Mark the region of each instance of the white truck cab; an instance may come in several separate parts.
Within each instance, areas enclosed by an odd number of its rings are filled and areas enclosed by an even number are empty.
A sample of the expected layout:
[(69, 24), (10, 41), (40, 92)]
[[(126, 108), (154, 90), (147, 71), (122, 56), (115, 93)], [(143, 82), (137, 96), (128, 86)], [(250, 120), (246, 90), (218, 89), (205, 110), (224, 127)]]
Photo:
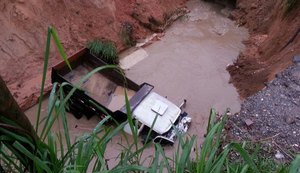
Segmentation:
[[(183, 114), (181, 108), (177, 106), (164, 97), (163, 97), (155, 92), (151, 91), (139, 104), (132, 112), (132, 117), (137, 124), (138, 122), (138, 128), (137, 130), (138, 136), (145, 126), (151, 128), (158, 135), (154, 139), (154, 141), (160, 141), (161, 139), (169, 141), (169, 143), (173, 144), (176, 133), (172, 127), (182, 128), (180, 129), (176, 129), (180, 132), (186, 132), (188, 126), (192, 119), (186, 115), (188, 114)], [(124, 128), (125, 132), (132, 135), (132, 132), (129, 123), (127, 123)], [(180, 121), (177, 121), (181, 115)], [(184, 125), (182, 121), (184, 118)], [(179, 127), (179, 123), (181, 126)]]

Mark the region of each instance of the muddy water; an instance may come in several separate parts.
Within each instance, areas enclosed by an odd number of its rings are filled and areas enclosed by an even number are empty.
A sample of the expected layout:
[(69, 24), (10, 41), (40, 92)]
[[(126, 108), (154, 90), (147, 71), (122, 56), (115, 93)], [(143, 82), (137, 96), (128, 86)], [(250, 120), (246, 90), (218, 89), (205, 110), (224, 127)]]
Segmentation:
[[(78, 120), (72, 115), (68, 113), (67, 112), (68, 128), (73, 142), (75, 138), (75, 137), (85, 133), (91, 132), (92, 130), (97, 124), (100, 120), (100, 118), (95, 116), (93, 117), (89, 120), (85, 117), (83, 117), (79, 120)], [(31, 121), (34, 125), (36, 121), (36, 116), (38, 108), (38, 106), (34, 106), (26, 111), (25, 113), (29, 118), (30, 122)], [(61, 122), (61, 118), (59, 118), (55, 123), (53, 126), (52, 130), (55, 132), (61, 131), (63, 134), (63, 126)], [(42, 106), (41, 115), (41, 119), (43, 119), (47, 114), (48, 103), (48, 99), (47, 98), (43, 101)], [(41, 132), (41, 128), (43, 127), (43, 122), (39, 127), (39, 132)]]
[[(188, 2), (188, 8), (192, 11), (187, 15), (176, 22), (166, 31), (165, 36), (151, 45), (144, 48), (138, 48), (137, 52), (125, 52), (121, 61), (126, 71), (127, 76), (138, 83), (147, 82), (155, 86), (155, 91), (164, 96), (176, 104), (180, 104), (183, 99), (187, 99), (187, 105), (185, 109), (193, 118), (192, 125), (188, 133), (199, 137), (197, 143), (201, 143), (205, 132), (210, 108), (213, 107), (222, 112), (227, 108), (231, 108), (232, 112), (240, 111), (240, 102), (239, 97), (234, 87), (228, 83), (229, 75), (226, 70), (226, 66), (234, 61), (237, 57), (239, 53), (244, 47), (241, 41), (248, 37), (247, 31), (243, 28), (236, 27), (233, 22), (226, 18), (226, 14), (228, 10), (216, 5), (209, 4), (199, 0), (193, 0)], [(83, 133), (91, 131), (99, 121), (98, 116), (88, 120), (84, 117), (78, 121), (72, 115), (68, 116), (71, 135), (73, 138)], [(124, 137), (118, 135), (109, 143), (106, 154), (109, 166), (114, 165), (115, 159), (118, 155), (120, 151), (120, 143), (124, 144)], [(118, 107), (113, 100), (119, 103), (123, 98), (121, 88), (116, 88), (113, 96), (111, 100), (110, 108)], [(25, 113), (30, 116), (33, 122), (37, 107), (34, 107)], [(165, 150), (168, 156), (172, 156), (173, 147), (166, 147)], [(145, 151), (145, 156), (150, 155), (154, 152), (152, 147)], [(56, 130), (63, 128), (58, 124)], [(43, 109), (43, 113), (45, 113), (46, 105)], [(43, 104), (48, 104), (46, 100)]]
[[(189, 1), (188, 7), (191, 11), (189, 14), (173, 24), (166, 32), (164, 38), (143, 49), (149, 55), (129, 68), (126, 72), (127, 76), (138, 83), (147, 82), (155, 86), (155, 90), (162, 95), (167, 97), (173, 102), (179, 104), (183, 99), (187, 99), (187, 105), (186, 110), (193, 118), (192, 127), (189, 131), (190, 134), (198, 134), (201, 140), (206, 128), (210, 108), (216, 108), (219, 112), (223, 112), (229, 107), (233, 113), (240, 110), (240, 101), (239, 96), (234, 87), (228, 83), (229, 75), (226, 70), (226, 66), (234, 61), (237, 57), (239, 53), (244, 47), (241, 41), (248, 37), (247, 30), (236, 26), (233, 21), (229, 20), (226, 16), (228, 9), (223, 9), (219, 6), (206, 3), (198, 0), (199, 1)], [(126, 63), (127, 55), (122, 61)], [(132, 60), (131, 56), (128, 61)], [(126, 64), (133, 64), (129, 62)]]

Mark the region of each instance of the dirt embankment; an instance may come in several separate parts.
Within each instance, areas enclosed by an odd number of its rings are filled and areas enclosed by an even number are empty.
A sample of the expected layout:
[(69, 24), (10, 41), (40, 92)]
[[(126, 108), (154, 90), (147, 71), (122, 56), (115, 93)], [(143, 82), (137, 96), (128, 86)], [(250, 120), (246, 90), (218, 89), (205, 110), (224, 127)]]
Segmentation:
[(277, 73), (283, 70), (292, 64), (291, 58), (295, 55), (300, 54), (300, 6), (299, 1), (295, 8), (286, 13), (285, 12), (287, 0), (273, 1), (275, 0), (260, 0), (262, 1), (252, 0), (247, 1), (237, 0), (237, 9), (232, 14), (232, 18), (236, 20), (238, 24), (246, 26), (249, 30), (251, 35), (248, 41), (244, 42), (247, 46), (246, 50), (242, 52), (236, 62), (227, 69), (231, 75), (231, 81), (237, 88), (241, 96), (245, 98), (253, 94), (262, 89), (265, 85), (265, 83), (271, 81)]
[[(126, 27), (133, 31), (132, 39), (140, 39), (155, 31), (162, 31), (169, 22), (173, 15), (182, 12), (180, 9), (184, 6), (186, 0), (154, 0), (150, 1), (144, 0), (80, 0), (76, 1), (64, 0), (43, 0), (39, 1), (33, 0), (0, 0), (0, 7), (0, 74), (5, 81), (19, 104), (25, 109), (33, 105), (37, 99), (41, 80), (41, 76), (43, 65), (43, 57), (47, 28), (50, 24), (55, 27), (66, 51), (70, 55), (80, 48), (84, 47), (87, 41), (94, 38), (101, 38), (111, 40), (116, 43), (118, 50), (121, 50), (125, 48), (122, 30)], [(52, 45), (49, 68), (61, 59), (57, 56), (56, 50)], [(51, 88), (49, 74), (46, 86), (48, 90)]]

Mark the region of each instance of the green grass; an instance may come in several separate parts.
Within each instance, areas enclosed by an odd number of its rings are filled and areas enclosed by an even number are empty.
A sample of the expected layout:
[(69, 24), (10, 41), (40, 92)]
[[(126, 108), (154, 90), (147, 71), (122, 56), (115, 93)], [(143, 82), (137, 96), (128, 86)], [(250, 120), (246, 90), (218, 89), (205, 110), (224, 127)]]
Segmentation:
[[(94, 172), (116, 173), (125, 172), (148, 172), (152, 173), (161, 172), (188, 172), (199, 173), (214, 172), (218, 173), (225, 172), (269, 172), (273, 170), (274, 163), (268, 160), (259, 162), (254, 151), (252, 155), (247, 152), (253, 149), (253, 147), (249, 149), (243, 145), (236, 143), (230, 143), (223, 147), (221, 141), (223, 128), (227, 118), (225, 114), (220, 121), (216, 121), (216, 112), (212, 109), (210, 114), (209, 123), (207, 130), (207, 135), (201, 147), (195, 142), (197, 138), (196, 136), (183, 136), (178, 133), (178, 143), (174, 148), (174, 152), (172, 156), (167, 156), (162, 146), (158, 144), (154, 145), (150, 143), (141, 146), (137, 133), (137, 125), (133, 120), (127, 95), (125, 93), (125, 98), (128, 120), (113, 127), (104, 125), (105, 122), (112, 118), (109, 114), (93, 128), (92, 132), (79, 136), (72, 142), (68, 128), (68, 124), (65, 107), (68, 100), (75, 91), (81, 86), (83, 82), (94, 74), (102, 70), (109, 68), (118, 69), (113, 65), (106, 65), (108, 66), (98, 67), (89, 73), (77, 84), (73, 88), (68, 94), (64, 93), (62, 87), (70, 84), (64, 83), (60, 85), (54, 83), (49, 98), (49, 102), (47, 110), (47, 114), (45, 118), (41, 118), (41, 97), (37, 114), (36, 133), (40, 129), (37, 140), (21, 128), (12, 120), (6, 119), (0, 115), (0, 172), (63, 172), (87, 172), (88, 170)], [(113, 167), (108, 167), (105, 156), (108, 145), (117, 134), (121, 134), (125, 140), (125, 143), (119, 144), (122, 148), (119, 152), (118, 159)], [(64, 51), (60, 45), (60, 42), (54, 30), (49, 27), (45, 57), (45, 63), (46, 65), (49, 59), (50, 41), (51, 36), (55, 40), (55, 44), (66, 63), (68, 64)], [(281, 172), (298, 173), (300, 162), (300, 155), (290, 165), (283, 168)], [(133, 132), (133, 143), (124, 133), (123, 128), (128, 121)], [(59, 118), (61, 118), (63, 126), (63, 131), (55, 132), (51, 130), (53, 125)], [(154, 152), (145, 157), (143, 157), (145, 150), (150, 146), (154, 146)], [(238, 161), (232, 160), (230, 155), (233, 151), (240, 156)], [(41, 86), (43, 90), (47, 68), (45, 64), (43, 71), (44, 78)], [(142, 158), (148, 158), (150, 161), (146, 163)]]
[[(259, 143), (252, 143), (248, 142), (247, 144), (246, 141), (242, 147), (250, 153), (251, 153), (250, 157), (254, 162), (261, 173), (276, 172), (280, 172), (285, 173), (283, 172), (288, 172), (289, 168), (289, 165), (284, 163), (274, 161), (274, 155), (273, 151), (268, 148), (266, 150), (266, 146), (261, 146), (265, 144)], [(236, 153), (232, 153), (231, 160), (227, 159), (228, 169), (237, 171), (238, 170), (242, 171), (243, 162), (240, 157)], [(253, 171), (247, 171), (250, 172), (255, 172)]]
[(120, 63), (118, 61), (117, 50), (115, 46), (112, 42), (108, 41), (104, 41), (96, 39), (95, 40), (89, 41), (87, 45), (87, 47), (93, 55), (94, 55), (100, 58), (104, 61), (109, 64), (116, 64)]

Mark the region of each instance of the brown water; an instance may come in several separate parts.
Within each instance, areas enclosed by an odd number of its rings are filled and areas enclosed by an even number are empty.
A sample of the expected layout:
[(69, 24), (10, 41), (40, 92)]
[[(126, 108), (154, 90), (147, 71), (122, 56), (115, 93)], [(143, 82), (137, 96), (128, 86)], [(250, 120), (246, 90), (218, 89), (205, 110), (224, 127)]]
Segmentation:
[(229, 107), (233, 113), (239, 111), (240, 107), (240, 101), (239, 96), (235, 88), (229, 82), (229, 75), (226, 70), (227, 65), (232, 63), (237, 57), (239, 53), (244, 47), (242, 41), (248, 37), (247, 29), (238, 27), (224, 15), (229, 9), (223, 9), (219, 6), (206, 3), (202, 1), (194, 1), (188, 2), (188, 7), (191, 11), (187, 16), (174, 23), (166, 32), (165, 36), (160, 40), (143, 49), (147, 52), (148, 56), (130, 68), (126, 73), (127, 76), (138, 83), (147, 82), (155, 86), (155, 90), (160, 94), (167, 97), (173, 102), (179, 104), (183, 99), (187, 99), (187, 105), (186, 110), (192, 117), (192, 127), (189, 131), (190, 134), (195, 134), (200, 137), (198, 142), (200, 142), (205, 131), (210, 108), (215, 108), (222, 113)]
[[(166, 32), (165, 36), (158, 41), (138, 52), (136, 55), (144, 54), (143, 58), (139, 57), (135, 58), (131, 56), (127, 59), (122, 59), (122, 61), (128, 69), (126, 73), (129, 78), (138, 83), (146, 82), (156, 86), (154, 90), (163, 96), (167, 96), (169, 100), (178, 105), (183, 99), (187, 99), (187, 105), (185, 109), (193, 118), (191, 127), (187, 133), (198, 136), (198, 144), (202, 142), (208, 119), (210, 107), (213, 107), (222, 113), (227, 108), (231, 108), (232, 112), (237, 112), (240, 108), (240, 100), (235, 88), (228, 83), (229, 75), (226, 70), (227, 65), (232, 63), (237, 57), (239, 53), (244, 47), (241, 41), (248, 37), (247, 30), (236, 26), (233, 21), (229, 20), (225, 15), (229, 9), (223, 9), (219, 6), (210, 4), (199, 0), (190, 0), (187, 5), (191, 12), (186, 16), (175, 22)], [(89, 121), (84, 117), (78, 121), (72, 115), (68, 116), (70, 129), (72, 137), (74, 137), (91, 130), (98, 122), (100, 118), (94, 117)], [(109, 165), (113, 165), (120, 149), (119, 143), (123, 143), (124, 139), (120, 136), (115, 136), (108, 146), (106, 156), (109, 160)], [(123, 96), (120, 88), (115, 88), (115, 96), (110, 100), (123, 100)], [(26, 112), (32, 119), (38, 107), (34, 107)], [(172, 157), (173, 147), (165, 147), (166, 154)], [(146, 150), (145, 155), (153, 154), (153, 147)], [(118, 107), (115, 103), (111, 102), (109, 108)], [(129, 52), (126, 52), (122, 55), (127, 56)], [(43, 110), (45, 114), (46, 105)], [(61, 129), (59, 125), (57, 130)], [(44, 104), (48, 103), (45, 100)]]

